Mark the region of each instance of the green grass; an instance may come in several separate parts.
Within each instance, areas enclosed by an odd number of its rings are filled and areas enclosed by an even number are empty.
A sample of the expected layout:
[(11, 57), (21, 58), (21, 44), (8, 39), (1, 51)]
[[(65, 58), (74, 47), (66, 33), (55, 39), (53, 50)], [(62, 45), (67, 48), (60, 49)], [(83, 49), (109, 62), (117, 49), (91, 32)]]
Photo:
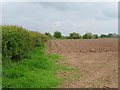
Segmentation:
[(56, 85), (62, 84), (61, 79), (62, 78), (58, 78), (57, 75), (56, 75), (59, 70), (76, 70), (73, 68), (69, 68), (64, 66), (60, 66), (56, 64), (61, 58), (62, 57), (56, 54), (54, 54), (46, 55), (44, 52), (46, 47), (42, 46), (38, 48), (36, 48), (30, 52), (30, 57), (29, 59), (25, 59), (17, 62), (15, 62), (8, 60), (3, 61), (3, 75), (2, 80), (3, 78), (2, 87), (5, 88), (54, 88), (58, 86)]

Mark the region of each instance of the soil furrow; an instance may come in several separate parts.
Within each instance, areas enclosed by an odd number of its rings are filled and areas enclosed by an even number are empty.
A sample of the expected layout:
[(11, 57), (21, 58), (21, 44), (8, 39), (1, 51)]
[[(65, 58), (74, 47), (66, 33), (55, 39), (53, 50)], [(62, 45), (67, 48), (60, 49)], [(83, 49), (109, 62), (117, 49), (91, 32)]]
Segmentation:
[(72, 67), (77, 69), (77, 71), (68, 71), (62, 72), (58, 75), (61, 77), (64, 77), (63, 82), (66, 82), (62, 85), (58, 87), (65, 88), (107, 88), (117, 88), (118, 86), (118, 39), (110, 38), (112, 39), (87, 39), (67, 40), (53, 40), (49, 41), (50, 45), (49, 44), (47, 45), (49, 48), (47, 51), (51, 53), (56, 53), (60, 54), (64, 56), (65, 54), (66, 58), (63, 59), (65, 60), (61, 60), (60, 64), (63, 64), (67, 66)]

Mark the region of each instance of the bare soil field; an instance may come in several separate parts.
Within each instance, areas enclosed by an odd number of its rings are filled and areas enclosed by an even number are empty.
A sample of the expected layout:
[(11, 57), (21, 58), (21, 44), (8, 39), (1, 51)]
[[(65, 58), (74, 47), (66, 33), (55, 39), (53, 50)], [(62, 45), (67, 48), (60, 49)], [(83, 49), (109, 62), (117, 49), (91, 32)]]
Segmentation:
[(63, 80), (64, 84), (58, 87), (65, 88), (117, 88), (118, 86), (118, 39), (112, 38), (108, 39), (76, 39), (58, 40), (52, 40), (48, 41), (46, 45), (47, 45), (48, 49), (47, 48), (47, 53), (54, 53), (61, 54), (64, 58), (64, 59), (60, 61), (60, 64), (75, 68), (78, 70), (74, 71), (61, 71), (58, 76), (61, 77), (63, 77)]

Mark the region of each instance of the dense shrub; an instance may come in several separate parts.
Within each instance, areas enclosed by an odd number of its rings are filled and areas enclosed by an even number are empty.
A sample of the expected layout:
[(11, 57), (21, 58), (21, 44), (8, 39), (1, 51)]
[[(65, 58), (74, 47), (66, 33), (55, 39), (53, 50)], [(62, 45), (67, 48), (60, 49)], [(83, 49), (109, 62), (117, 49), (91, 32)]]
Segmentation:
[(15, 60), (19, 60), (26, 57), (27, 56), (29, 51), (34, 47), (39, 46), (39, 44), (46, 41), (47, 40), (47, 36), (36, 32), (32, 32), (28, 31), (27, 30), (22, 28), (23, 27), (11, 26), (2, 26), (2, 52), (3, 60), (7, 58), (10, 59)]
[(48, 36), (45, 35), (37, 32), (30, 31), (29, 33), (31, 38), (31, 43), (32, 47), (37, 47), (41, 45), (39, 44), (46, 42), (48, 40)]
[(3, 26), (2, 29), (2, 36), (3, 34), (2, 41), (2, 52), (3, 58), (17, 59), (24, 58), (22, 57), (26, 56), (26, 51), (27, 53), (30, 49), (31, 48), (30, 44), (31, 40), (30, 42), (30, 37), (28, 31), (22, 28), (23, 27), (9, 26)]

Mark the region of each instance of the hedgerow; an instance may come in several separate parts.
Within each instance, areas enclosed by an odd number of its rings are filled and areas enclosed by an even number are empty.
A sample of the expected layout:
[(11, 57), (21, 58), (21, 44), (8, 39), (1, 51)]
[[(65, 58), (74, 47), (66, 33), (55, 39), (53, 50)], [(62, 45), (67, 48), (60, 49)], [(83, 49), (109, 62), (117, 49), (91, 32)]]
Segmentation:
[(40, 33), (28, 31), (28, 30), (21, 28), (23, 27), (11, 26), (2, 26), (2, 56), (3, 60), (7, 58), (8, 59), (15, 60), (19, 60), (26, 57), (31, 49), (35, 47), (38, 47), (40, 44), (45, 42), (46, 40), (47, 42), (47, 36)]
[(31, 39), (31, 43), (32, 47), (37, 47), (41, 45), (39, 44), (46, 42), (48, 40), (48, 36), (37, 32), (29, 31), (29, 32)]

